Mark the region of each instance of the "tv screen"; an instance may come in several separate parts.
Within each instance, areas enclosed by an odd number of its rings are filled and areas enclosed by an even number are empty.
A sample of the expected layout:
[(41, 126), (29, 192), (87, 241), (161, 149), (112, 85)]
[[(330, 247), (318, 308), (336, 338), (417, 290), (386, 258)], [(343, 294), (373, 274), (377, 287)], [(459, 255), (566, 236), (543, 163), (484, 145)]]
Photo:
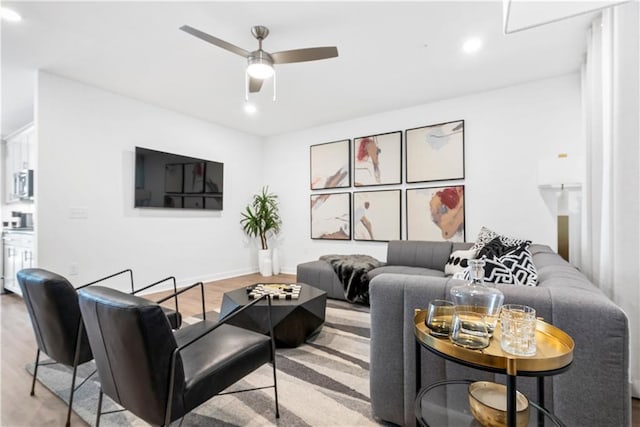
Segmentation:
[(223, 210), (223, 163), (163, 152), (135, 146), (135, 207)]

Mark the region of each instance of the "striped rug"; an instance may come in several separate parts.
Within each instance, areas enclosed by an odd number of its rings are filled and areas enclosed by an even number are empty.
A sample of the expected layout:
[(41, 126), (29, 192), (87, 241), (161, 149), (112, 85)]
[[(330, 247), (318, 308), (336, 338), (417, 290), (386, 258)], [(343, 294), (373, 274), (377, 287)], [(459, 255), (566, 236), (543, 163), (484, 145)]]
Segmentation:
[[(187, 427), (204, 426), (358, 426), (384, 425), (371, 417), (369, 398), (369, 332), (370, 320), (368, 308), (328, 299), (325, 324), (320, 333), (298, 348), (277, 350), (277, 374), (280, 409), (280, 419), (276, 421), (274, 409), (273, 388), (262, 390), (215, 397), (194, 410), (184, 418), (182, 425)], [(74, 398), (74, 411), (92, 426), (95, 422), (99, 385), (95, 376), (78, 389)], [(67, 402), (71, 373), (70, 369), (57, 365), (39, 367), (38, 380)], [(272, 384), (272, 365), (265, 365), (233, 386), (229, 390), (266, 386)], [(101, 426), (143, 426), (148, 425), (127, 411), (101, 416)], [(85, 377), (94, 369), (93, 361), (79, 367), (80, 377)], [(117, 405), (105, 396), (103, 403), (103, 411), (118, 409)], [(188, 318), (185, 323), (196, 322), (196, 318)], [(32, 373), (34, 368), (32, 364), (26, 368)], [(178, 420), (173, 425), (180, 425)]]

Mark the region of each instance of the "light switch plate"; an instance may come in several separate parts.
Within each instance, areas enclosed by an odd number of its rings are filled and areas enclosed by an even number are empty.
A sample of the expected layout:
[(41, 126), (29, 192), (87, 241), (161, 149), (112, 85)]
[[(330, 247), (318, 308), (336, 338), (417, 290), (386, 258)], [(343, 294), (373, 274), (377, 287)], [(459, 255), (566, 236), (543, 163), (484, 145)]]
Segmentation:
[(69, 210), (69, 218), (72, 219), (87, 219), (89, 214), (88, 209), (87, 207), (71, 207)]

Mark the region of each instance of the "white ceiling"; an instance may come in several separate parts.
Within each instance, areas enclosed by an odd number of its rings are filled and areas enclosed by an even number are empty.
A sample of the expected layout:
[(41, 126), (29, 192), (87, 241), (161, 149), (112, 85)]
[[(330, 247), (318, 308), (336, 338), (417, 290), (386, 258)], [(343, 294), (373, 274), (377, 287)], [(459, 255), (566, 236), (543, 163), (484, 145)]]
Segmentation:
[[(2, 4), (19, 12), (24, 20), (19, 23), (3, 23), (1, 30), (2, 56), (2, 133), (3, 137), (32, 120), (35, 70), (40, 69), (256, 135), (267, 136), (543, 78), (578, 71), (585, 48), (586, 32), (592, 13), (508, 35), (502, 34), (502, 2), (177, 2), (6, 2)], [(267, 82), (260, 93), (250, 99), (258, 105), (258, 113), (250, 117), (243, 111), (246, 60), (177, 30), (184, 23), (251, 51), (258, 46), (249, 29), (254, 25), (266, 25), (272, 32), (263, 44), (266, 51), (337, 45), (340, 57), (328, 60), (277, 66), (277, 102), (271, 102), (272, 84)], [(484, 48), (474, 56), (463, 53), (461, 47), (464, 40), (472, 35), (484, 39)]]

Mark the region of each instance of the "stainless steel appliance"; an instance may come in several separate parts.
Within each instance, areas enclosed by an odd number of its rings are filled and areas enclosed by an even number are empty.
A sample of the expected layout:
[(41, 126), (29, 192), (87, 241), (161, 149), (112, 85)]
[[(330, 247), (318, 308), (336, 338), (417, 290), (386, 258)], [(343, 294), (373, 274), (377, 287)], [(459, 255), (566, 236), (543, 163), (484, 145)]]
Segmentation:
[(33, 198), (34, 194), (33, 177), (34, 173), (33, 169), (26, 169), (21, 171), (14, 174), (14, 193), (18, 198), (23, 199), (28, 199)]
[(21, 213), (20, 218), (20, 228), (32, 229), (33, 227), (33, 214), (31, 213)]

